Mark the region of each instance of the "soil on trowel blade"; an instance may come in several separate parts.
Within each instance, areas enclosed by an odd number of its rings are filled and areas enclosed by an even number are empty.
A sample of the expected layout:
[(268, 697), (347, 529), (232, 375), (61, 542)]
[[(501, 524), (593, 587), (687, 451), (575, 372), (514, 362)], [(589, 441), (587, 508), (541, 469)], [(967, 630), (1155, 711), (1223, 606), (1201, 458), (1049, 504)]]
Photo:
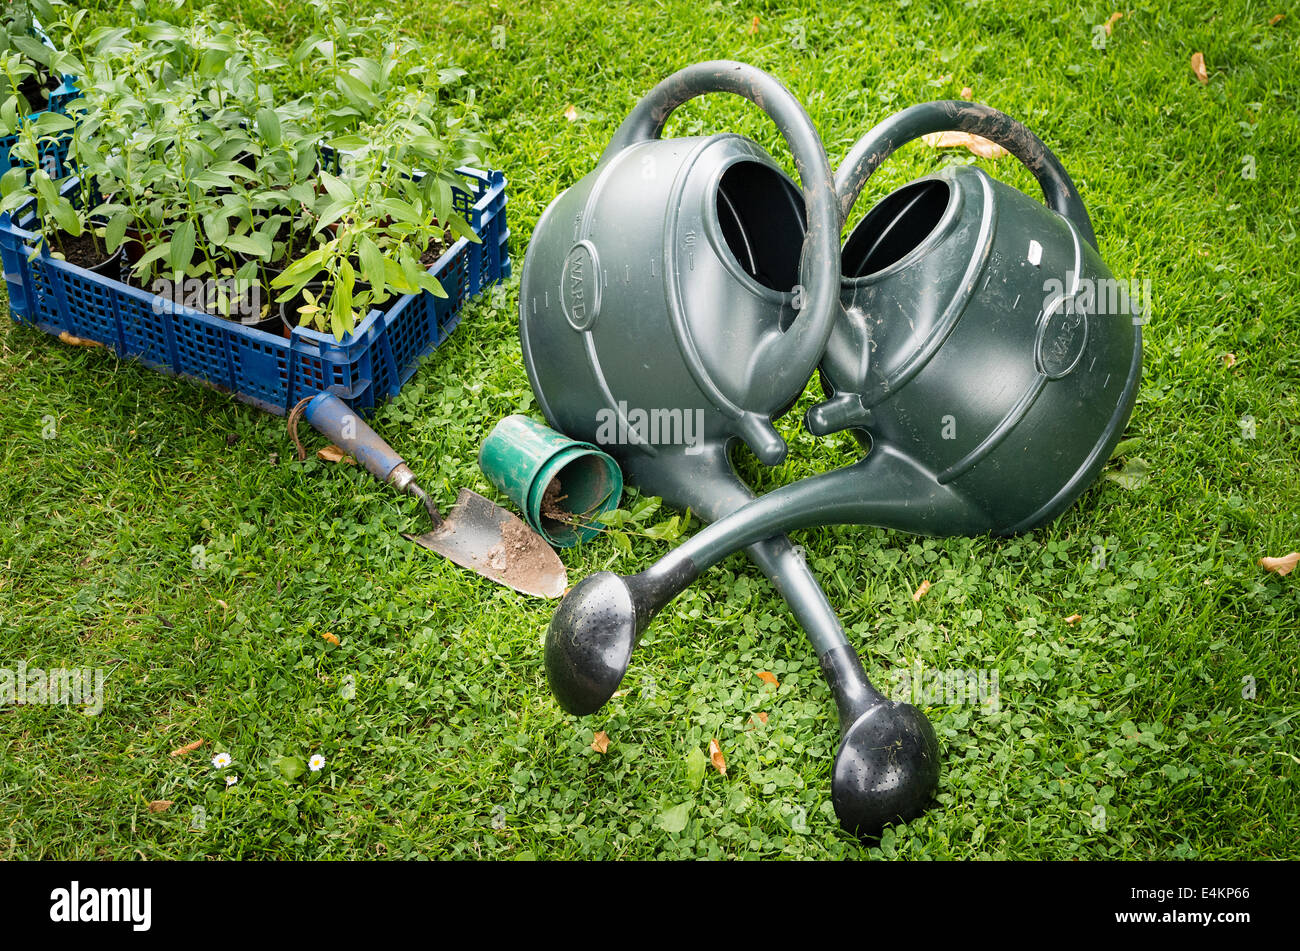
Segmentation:
[(511, 520), (503, 523), (501, 541), (487, 551), (487, 565), (515, 583), (538, 590), (545, 588), (553, 573), (553, 553), (545, 541), (523, 522)]

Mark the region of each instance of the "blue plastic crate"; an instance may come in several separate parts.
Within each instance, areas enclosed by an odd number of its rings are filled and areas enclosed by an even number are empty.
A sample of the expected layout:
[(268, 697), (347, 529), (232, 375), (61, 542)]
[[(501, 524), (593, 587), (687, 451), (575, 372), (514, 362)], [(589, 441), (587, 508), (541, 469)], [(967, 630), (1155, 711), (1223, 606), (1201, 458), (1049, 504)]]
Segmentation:
[[(67, 152), (71, 137), (71, 133), (64, 133), (55, 142), (44, 145), (41, 150), (41, 165), (52, 178), (59, 178), (64, 175), (67, 162)], [(61, 85), (51, 92), (49, 109), (30, 114), (36, 116), (48, 111), (66, 115), (68, 103), (77, 98), (80, 94), (72, 78), (64, 75)], [(16, 142), (17, 135), (0, 136), (0, 175), (11, 168), (10, 151)]]
[(299, 326), (289, 340), (181, 305), (49, 256), (48, 244), (33, 258), (34, 234), (14, 224), (10, 215), (0, 215), (0, 251), (13, 319), (55, 335), (62, 333), (102, 343), (124, 358), (135, 359), (162, 372), (196, 379), (224, 390), (268, 412), (283, 415), (301, 398), (329, 389), (364, 413), (397, 392), (415, 371), (421, 358), (434, 350), (457, 326), (464, 301), (510, 274), (504, 174), (460, 168), (467, 187), (454, 194), (455, 204), (482, 241), (457, 240), (429, 270), (447, 291), (444, 299), (427, 292), (399, 297), (387, 311), (371, 310), (343, 340)]

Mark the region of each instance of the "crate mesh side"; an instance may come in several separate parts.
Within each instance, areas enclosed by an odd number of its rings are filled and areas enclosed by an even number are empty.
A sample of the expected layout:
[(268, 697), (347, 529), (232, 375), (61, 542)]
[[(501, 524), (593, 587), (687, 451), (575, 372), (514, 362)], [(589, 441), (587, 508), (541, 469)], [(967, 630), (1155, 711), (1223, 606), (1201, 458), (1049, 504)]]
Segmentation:
[[(425, 356), (445, 340), (458, 323), (460, 312), (472, 290), (485, 288), (509, 272), (504, 258), (505, 198), (499, 173), (490, 173), (486, 180), (472, 179), (473, 192), (457, 190), (453, 196), (458, 211), (478, 225), (482, 244), (464, 243), (436, 275), (448, 296), (443, 299), (426, 292), (399, 299), (370, 331), (339, 345), (327, 336), (289, 340), (233, 322), (214, 322), (179, 308), (160, 309), (152, 297), (129, 291), (121, 284), (39, 256), (28, 263), (32, 283), (26, 290), (33, 322), (95, 340), (164, 372), (179, 373), (215, 384), (273, 412), (286, 413), (299, 398), (332, 388), (348, 395), (355, 408), (366, 411), (383, 398), (395, 394)], [(28, 251), (30, 236), (13, 227), (6, 215), (0, 222), (8, 259), (15, 261)], [(489, 202), (483, 197), (495, 187), (497, 192)]]

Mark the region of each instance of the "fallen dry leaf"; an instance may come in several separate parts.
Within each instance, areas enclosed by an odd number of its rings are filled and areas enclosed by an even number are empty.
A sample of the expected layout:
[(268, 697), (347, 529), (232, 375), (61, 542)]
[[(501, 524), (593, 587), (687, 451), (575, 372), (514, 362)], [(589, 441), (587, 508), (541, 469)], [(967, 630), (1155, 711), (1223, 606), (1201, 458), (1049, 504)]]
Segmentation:
[(337, 646), (341, 643), (339, 638), (331, 632), (322, 632), (321, 637), (328, 642)]
[(567, 105), (563, 115), (566, 120), (573, 122), (577, 120), (578, 116), (576, 108), (572, 103)]
[(171, 752), (169, 756), (176, 757), (186, 755), (196, 750), (205, 744), (205, 740), (201, 739), (192, 742), (176, 749)]
[(1237, 359), (1234, 353), (1229, 352), (1221, 355), (1220, 358), (1226, 367), (1230, 368), (1236, 365)]
[(1112, 14), (1108, 20), (1104, 24), (1104, 28), (1107, 35), (1112, 35), (1112, 29), (1114, 24), (1123, 17), (1123, 13), (1117, 12)]
[(591, 747), (594, 751), (600, 754), (606, 753), (611, 739), (605, 731), (597, 731), (594, 736)]
[(928, 580), (923, 580), (918, 588), (914, 591), (912, 598), (914, 602), (918, 602), (931, 588), (931, 582)]
[(973, 99), (973, 89), (968, 86), (964, 86), (960, 92), (960, 97), (964, 100), (970, 101), (969, 100)]
[(332, 444), (317, 451), (317, 456), (324, 461), (332, 463), (336, 463), (343, 462), (350, 465), (356, 464), (354, 459), (338, 446)]
[(1285, 14), (1277, 14), (1272, 17), (1269, 22), (1269, 26), (1275, 26), (1279, 23), (1285, 18)]
[(765, 712), (757, 712), (751, 716), (745, 731), (750, 731), (768, 723), (768, 714)]
[(1197, 80), (1202, 84), (1208, 84), (1209, 80), (1204, 57), (1202, 53), (1198, 51), (1192, 54), (1190, 61), (1190, 66), (1195, 75)]
[(995, 159), (1009, 154), (1006, 149), (980, 136), (965, 132), (946, 131), (925, 134), (922, 138), (925, 143), (933, 148), (965, 147), (978, 156), (990, 159)]
[(168, 800), (149, 801), (148, 808), (151, 813), (161, 813), (167, 811), (174, 803), (174, 801)]
[(715, 738), (710, 740), (709, 749), (709, 757), (710, 761), (719, 774), (725, 776), (727, 770), (727, 766), (725, 758), (721, 750), (718, 740)]
[(753, 17), (748, 31), (750, 35), (758, 34), (760, 19), (758, 15), (754, 15)]
[(1266, 570), (1277, 574), (1281, 576), (1285, 576), (1292, 572), (1300, 561), (1300, 552), (1293, 552), (1278, 558), (1264, 557), (1259, 560), (1258, 564)]
[(1074, 625), (1083, 619), (1081, 614), (1076, 613), (1064, 619), (1065, 623), (1069, 625)]
[(757, 676), (765, 683), (769, 684), (774, 687), (779, 687), (779, 682), (775, 675), (767, 671), (760, 671)]
[(66, 344), (82, 347), (93, 348), (101, 347), (104, 345), (96, 341), (78, 337), (64, 331), (59, 333), (58, 339)]
[(968, 145), (969, 150), (978, 156), (989, 159), (995, 159), (1009, 154), (1005, 148), (979, 136), (971, 136), (972, 141)]

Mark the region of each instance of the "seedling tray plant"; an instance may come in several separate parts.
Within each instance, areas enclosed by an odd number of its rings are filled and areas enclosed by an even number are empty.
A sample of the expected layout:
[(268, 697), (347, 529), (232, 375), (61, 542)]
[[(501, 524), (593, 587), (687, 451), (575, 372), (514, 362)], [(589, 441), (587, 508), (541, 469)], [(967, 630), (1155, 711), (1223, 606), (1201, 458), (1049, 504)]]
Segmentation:
[[(462, 71), (403, 75), (408, 46), (386, 41), (375, 58), (340, 54), (338, 43), (329, 42), (331, 86), (295, 101), (277, 101), (266, 79), (289, 65), (261, 35), (200, 15), (186, 27), (161, 22), (130, 30), (70, 31), (68, 44), (83, 73), (82, 95), (67, 107), (77, 121), (68, 152), (69, 174), (57, 176), (31, 164), (12, 169), (1, 178), (0, 237), (14, 318), (53, 332), (95, 341), (158, 369), (220, 386), (272, 412), (284, 413), (301, 397), (328, 387), (363, 410), (397, 391), (422, 355), (436, 347), (456, 324), (465, 298), (509, 273), (503, 175), (475, 170), (479, 142), (471, 115), (460, 114), (441, 93)], [(20, 128), (16, 148), (31, 156), (75, 123), (59, 115)]]

